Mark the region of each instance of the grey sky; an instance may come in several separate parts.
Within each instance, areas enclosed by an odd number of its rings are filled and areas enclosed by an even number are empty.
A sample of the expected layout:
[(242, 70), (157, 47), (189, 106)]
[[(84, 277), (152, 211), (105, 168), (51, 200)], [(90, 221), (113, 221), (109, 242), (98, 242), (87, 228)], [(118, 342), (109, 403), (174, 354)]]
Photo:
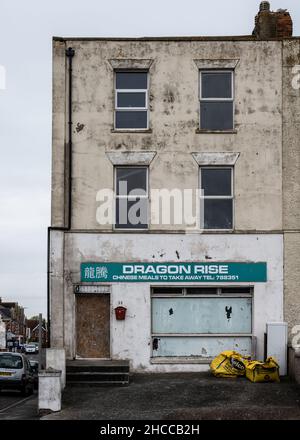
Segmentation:
[[(51, 52), (52, 36), (142, 36), (175, 35), (237, 35), (252, 34), (254, 17), (258, 10), (260, 0), (152, 0), (148, 2), (141, 0), (87, 0), (83, 1), (75, 0), (2, 0), (0, 8), (0, 64), (6, 68), (6, 90), (0, 90), (0, 144), (1, 148), (0, 169), (0, 297), (7, 300), (16, 300), (25, 307), (28, 316), (41, 312), (46, 314), (46, 257), (47, 227), (50, 223), (51, 120)], [(300, 35), (300, 9), (299, 0), (272, 0), (271, 9), (285, 8), (289, 10), (294, 22), (294, 35)]]

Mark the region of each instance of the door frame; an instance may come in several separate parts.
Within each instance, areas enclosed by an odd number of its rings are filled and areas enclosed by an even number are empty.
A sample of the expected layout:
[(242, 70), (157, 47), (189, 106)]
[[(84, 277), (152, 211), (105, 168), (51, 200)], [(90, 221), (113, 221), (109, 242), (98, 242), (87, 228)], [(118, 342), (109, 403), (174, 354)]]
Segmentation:
[[(110, 292), (100, 293), (79, 293), (75, 294), (75, 320), (74, 318), (75, 326), (74, 338), (75, 342), (75, 359), (78, 360), (110, 360), (112, 359), (111, 355), (112, 349), (111, 328), (111, 290)], [(104, 295), (108, 295), (109, 297), (109, 357), (100, 357), (96, 358), (82, 357), (77, 354), (77, 297), (80, 296), (102, 296)]]

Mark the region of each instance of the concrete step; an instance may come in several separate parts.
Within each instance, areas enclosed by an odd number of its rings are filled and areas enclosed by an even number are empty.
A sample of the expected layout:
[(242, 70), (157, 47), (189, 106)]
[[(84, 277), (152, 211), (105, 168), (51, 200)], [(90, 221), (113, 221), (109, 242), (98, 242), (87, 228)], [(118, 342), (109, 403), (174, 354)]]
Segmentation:
[(129, 361), (91, 361), (75, 360), (73, 361), (68, 361), (66, 367), (66, 371), (68, 375), (68, 373), (85, 372), (102, 372), (129, 373)]
[(129, 384), (129, 361), (117, 360), (87, 360), (81, 359), (79, 360), (67, 361), (66, 370), (66, 382), (67, 386), (77, 387), (84, 386), (82, 387), (90, 386), (88, 387), (105, 386), (125, 386)]
[(129, 373), (129, 367), (124, 366), (122, 367), (118, 367), (110, 366), (112, 367), (96, 366), (85, 366), (81, 367), (73, 366), (68, 366), (66, 367), (66, 371), (67, 373), (86, 372), (114, 372), (118, 373), (120, 372), (125, 373)]
[(67, 381), (67, 387), (79, 387), (77, 388), (84, 387), (82, 388), (89, 387), (100, 387), (119, 386), (127, 386), (129, 385), (129, 381), (82, 381)]
[(81, 372), (68, 372), (66, 377), (67, 381), (68, 382), (72, 381), (73, 382), (78, 381), (82, 382), (91, 381), (104, 381), (108, 382), (115, 381), (129, 381), (129, 373), (119, 372), (85, 372), (79, 371)]

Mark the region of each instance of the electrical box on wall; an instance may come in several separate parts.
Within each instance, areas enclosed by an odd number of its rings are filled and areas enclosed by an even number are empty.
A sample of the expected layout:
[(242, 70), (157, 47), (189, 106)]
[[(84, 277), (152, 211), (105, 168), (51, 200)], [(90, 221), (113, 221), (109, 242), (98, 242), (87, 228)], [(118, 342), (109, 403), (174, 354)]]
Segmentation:
[(267, 357), (271, 356), (276, 359), (280, 367), (279, 372), (280, 376), (283, 376), (287, 374), (287, 355), (288, 333), (288, 327), (287, 323), (283, 322), (271, 322), (266, 324), (267, 340)]

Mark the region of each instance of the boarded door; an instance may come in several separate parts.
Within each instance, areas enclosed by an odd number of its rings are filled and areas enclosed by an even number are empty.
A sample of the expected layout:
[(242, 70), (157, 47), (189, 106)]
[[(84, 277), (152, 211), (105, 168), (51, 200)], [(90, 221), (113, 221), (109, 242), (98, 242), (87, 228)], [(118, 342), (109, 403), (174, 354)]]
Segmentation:
[(76, 326), (77, 355), (86, 358), (110, 358), (110, 298), (109, 294), (105, 294), (101, 295), (77, 295)]

